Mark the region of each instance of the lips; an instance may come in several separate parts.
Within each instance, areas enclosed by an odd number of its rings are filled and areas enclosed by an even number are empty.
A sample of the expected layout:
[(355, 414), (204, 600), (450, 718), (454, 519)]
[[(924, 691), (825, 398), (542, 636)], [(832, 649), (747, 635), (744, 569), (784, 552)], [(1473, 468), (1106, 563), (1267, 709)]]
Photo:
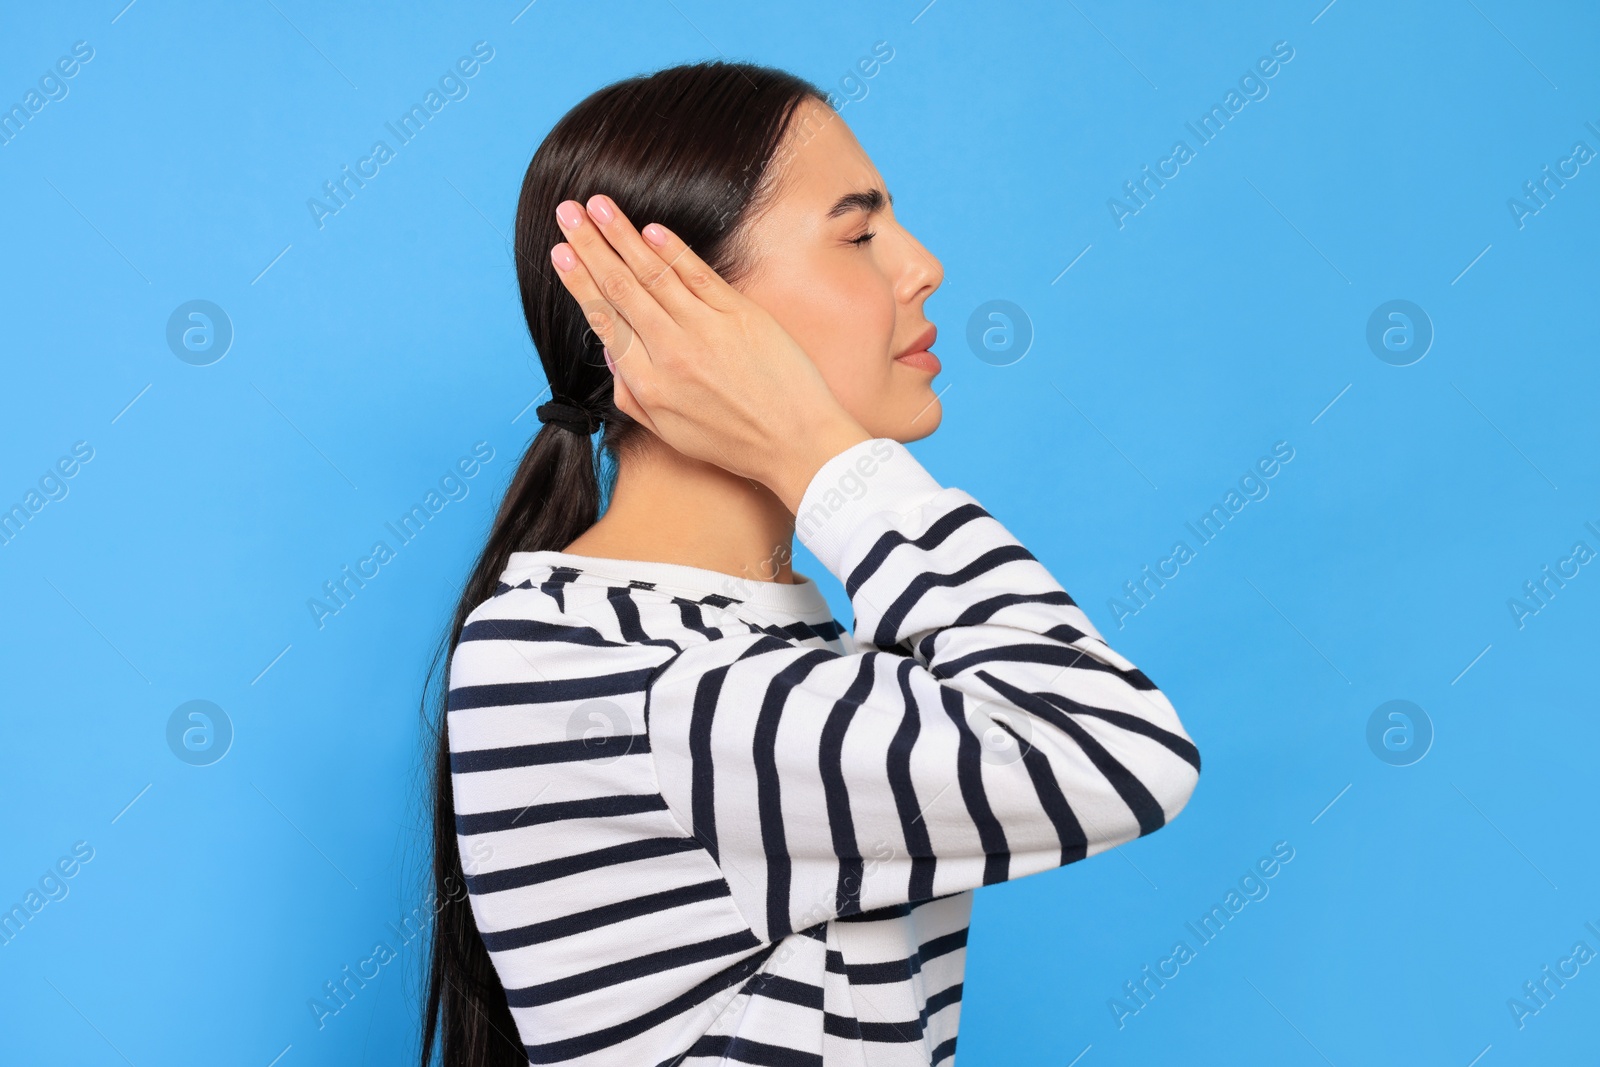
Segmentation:
[(929, 324), (907, 348), (895, 357), (897, 362), (936, 374), (940, 371), (941, 365), (936, 355), (929, 350), (936, 339), (937, 331), (935, 325)]
[(936, 339), (937, 329), (933, 324), (929, 324), (914, 340), (910, 345), (894, 358), (900, 359), (915, 353), (929, 350)]

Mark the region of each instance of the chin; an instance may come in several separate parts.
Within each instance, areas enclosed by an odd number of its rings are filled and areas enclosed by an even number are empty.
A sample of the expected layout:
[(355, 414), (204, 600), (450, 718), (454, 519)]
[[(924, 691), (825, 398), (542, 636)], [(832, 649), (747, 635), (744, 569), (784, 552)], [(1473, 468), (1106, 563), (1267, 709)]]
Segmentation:
[(914, 398), (914, 402), (906, 406), (906, 414), (897, 420), (896, 433), (882, 434), (903, 443), (924, 439), (934, 433), (942, 422), (942, 402), (931, 388), (924, 391), (924, 395)]
[(925, 374), (921, 374), (922, 381), (914, 382), (901, 379), (879, 393), (853, 396), (844, 406), (874, 438), (885, 438), (904, 443), (923, 439), (934, 433), (941, 423), (943, 411), (938, 392)]

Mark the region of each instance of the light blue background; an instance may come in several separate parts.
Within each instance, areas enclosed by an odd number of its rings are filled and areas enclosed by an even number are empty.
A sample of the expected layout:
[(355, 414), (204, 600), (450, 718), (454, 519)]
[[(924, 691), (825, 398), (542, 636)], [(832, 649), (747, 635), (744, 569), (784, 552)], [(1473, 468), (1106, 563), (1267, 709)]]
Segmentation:
[[(1577, 4), (1526, 6), (1495, 0), (1210, 5), (832, 3), (753, 10), (736, 2), (336, 5), (270, 0), (224, 5), (114, 2), (9, 8), (0, 38), (0, 102), (14, 103), (79, 39), (95, 56), (0, 153), (7, 416), (0, 425), (0, 505), (16, 503), (77, 440), (95, 455), (0, 554), (6, 754), (0, 905), (14, 904), (79, 840), (95, 855), (0, 953), (7, 1064), (402, 1064), (414, 1055), (418, 942), (319, 1030), (306, 1002), (422, 900), (418, 701), (423, 670), (533, 420), (543, 381), (520, 317), (508, 244), (519, 180), (534, 146), (567, 107), (616, 77), (719, 54), (783, 66), (833, 89), (882, 40), (895, 55), (841, 111), (895, 191), (898, 216), (946, 265), (927, 311), (940, 328), (944, 426), (912, 449), (942, 481), (971, 491), (1054, 571), (1108, 638), (1168, 693), (1204, 757), (1200, 787), (1173, 827), (1105, 856), (977, 894), (958, 1059), (962, 1064), (1545, 1064), (1571, 1061), (1600, 1035), (1600, 963), (1590, 963), (1519, 1030), (1506, 1002), (1600, 926), (1594, 675), (1600, 565), (1589, 564), (1519, 630), (1506, 602), (1600, 526), (1594, 306), (1600, 163), (1590, 163), (1519, 230), (1506, 202), (1580, 140), (1600, 151), (1599, 18)], [(481, 440), (495, 450), (483, 473), (321, 630), (305, 604)], [(480, 39), (495, 58), (320, 231), (305, 204)], [(1105, 202), (1158, 158), (1278, 40), (1295, 54), (1230, 124), (1120, 230)], [(1107, 601), (1157, 559), (1278, 440), (1295, 458), (1121, 629)], [(1120, 1030), (1107, 1002), (1160, 958), (1279, 840), (1296, 851), (1269, 886)], [(1391, 367), (1366, 346), (1367, 316), (1391, 298), (1424, 307), (1437, 335), (1420, 363)], [(193, 698), (225, 708), (236, 735), (220, 763), (189, 767), (166, 746), (168, 715)], [(226, 308), (236, 337), (219, 363), (189, 366), (166, 347), (168, 315), (193, 298)], [(965, 347), (968, 316), (992, 298), (1021, 305), (1036, 335), (1025, 359), (995, 367)], [(1421, 762), (1395, 768), (1367, 747), (1368, 716), (1391, 698), (1419, 704), (1437, 734)], [(810, 555), (799, 553), (845, 622), (850, 606)]]

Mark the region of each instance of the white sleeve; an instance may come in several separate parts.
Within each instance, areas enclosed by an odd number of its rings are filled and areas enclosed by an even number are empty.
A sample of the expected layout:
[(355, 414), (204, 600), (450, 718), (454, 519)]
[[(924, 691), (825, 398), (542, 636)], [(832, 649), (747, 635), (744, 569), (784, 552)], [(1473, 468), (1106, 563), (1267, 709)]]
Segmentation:
[(673, 815), (717, 860), (747, 921), (769, 940), (837, 916), (954, 893), (1068, 864), (1157, 830), (1183, 809), (1198, 780), (1200, 757), (1170, 703), (1142, 672), (1111, 648), (1045, 567), (967, 493), (940, 485), (898, 441), (874, 438), (832, 457), (810, 482), (797, 515), (797, 536), (844, 585), (854, 608), (857, 651), (844, 655), (756, 631), (692, 646), (665, 662), (649, 682), (646, 721), (661, 791)]

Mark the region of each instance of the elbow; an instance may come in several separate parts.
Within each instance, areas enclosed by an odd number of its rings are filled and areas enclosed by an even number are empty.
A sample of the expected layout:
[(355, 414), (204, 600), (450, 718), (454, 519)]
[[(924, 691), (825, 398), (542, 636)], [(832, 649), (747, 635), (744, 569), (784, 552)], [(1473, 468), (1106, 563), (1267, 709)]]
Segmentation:
[(1197, 751), (1193, 763), (1175, 760), (1173, 769), (1157, 781), (1150, 784), (1151, 791), (1161, 808), (1166, 823), (1170, 823), (1187, 805), (1197, 785), (1200, 771)]
[(1202, 764), (1201, 755), (1193, 739), (1178, 720), (1172, 706), (1163, 694), (1158, 702), (1171, 714), (1169, 720), (1162, 724), (1160, 740), (1165, 748), (1162, 770), (1148, 785), (1168, 822), (1177, 816), (1187, 805), (1197, 786)]

